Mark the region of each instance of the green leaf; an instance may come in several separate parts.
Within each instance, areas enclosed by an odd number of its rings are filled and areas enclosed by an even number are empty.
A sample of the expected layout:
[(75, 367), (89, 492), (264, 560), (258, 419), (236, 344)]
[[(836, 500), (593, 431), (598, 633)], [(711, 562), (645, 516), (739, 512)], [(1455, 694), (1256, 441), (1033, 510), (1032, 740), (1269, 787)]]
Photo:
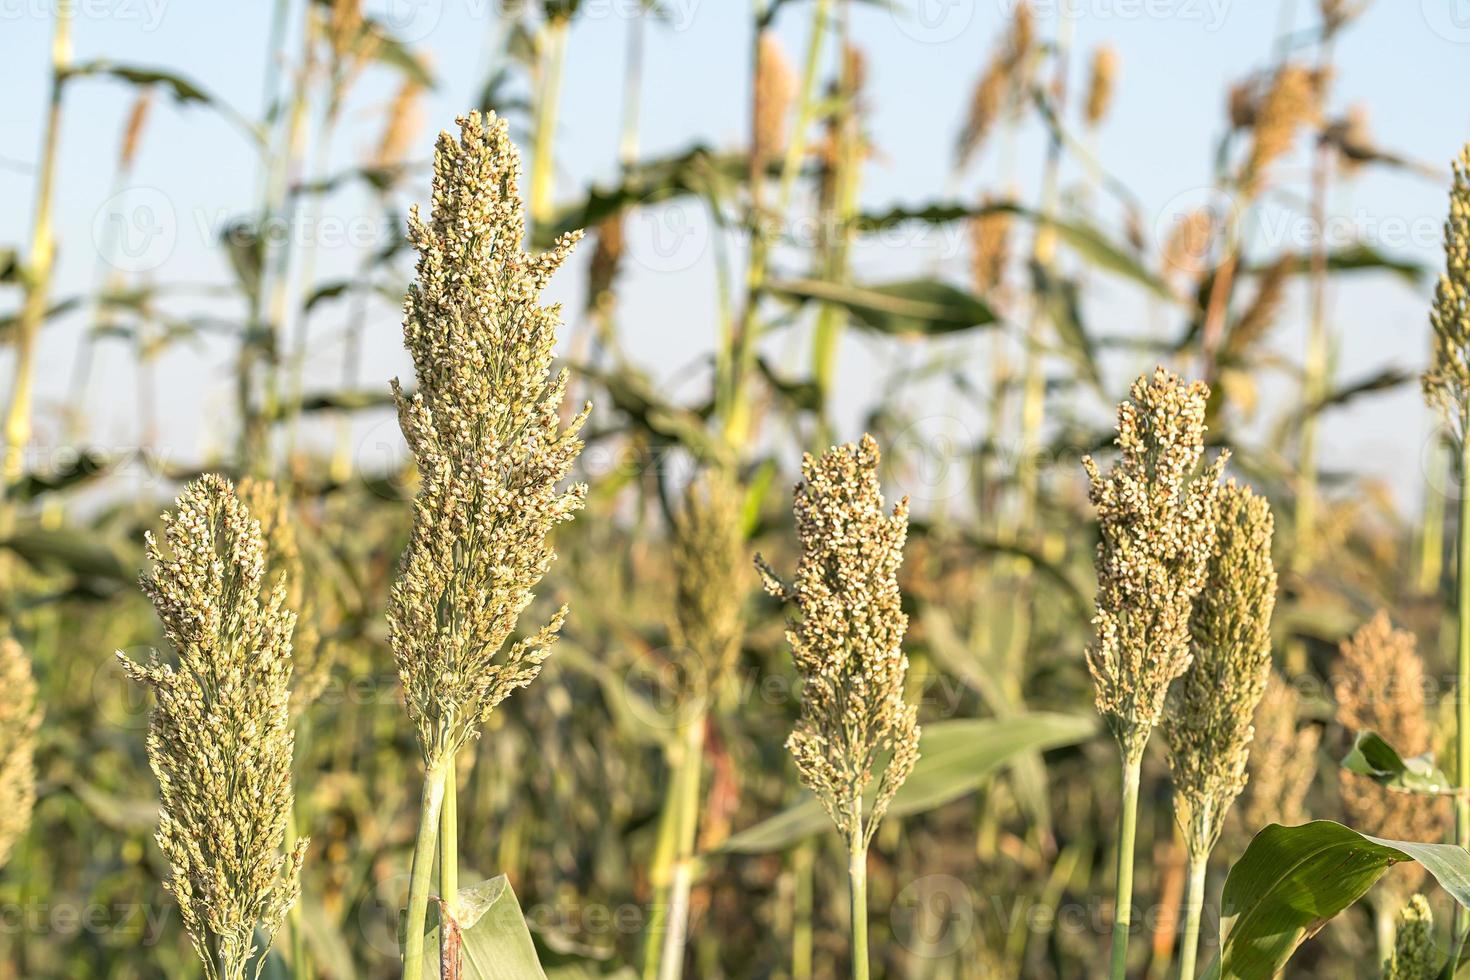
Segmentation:
[(1418, 861), (1460, 905), (1470, 907), (1470, 852), (1456, 845), (1409, 842), (1369, 837), (1332, 821), (1315, 821), (1295, 828), (1272, 824), (1258, 834), (1229, 872), (1224, 887), (1220, 953), (1206, 977), (1263, 980), (1277, 976), (1299, 946), (1365, 893), (1391, 866), (1406, 861)]
[[(900, 817), (925, 812), (975, 791), (991, 773), (1024, 752), (1048, 750), (1085, 741), (1098, 731), (1094, 717), (1048, 713), (1030, 713), (1003, 719), (964, 719), (930, 723), (923, 726), (918, 763), (890, 805), (888, 817)], [(780, 851), (831, 826), (828, 815), (817, 800), (809, 795), (801, 802), (772, 817), (725, 840), (718, 849), (722, 852), (754, 854)]]
[[(531, 935), (514, 892), (505, 876), (501, 875), (459, 890), (456, 902), (456, 923), (461, 946), (459, 979), (464, 980), (545, 980), (546, 976), (540, 964)], [(424, 977), (440, 976), (439, 904), (431, 901), (423, 969)]]
[(22, 530), (0, 542), (0, 547), (9, 549), (38, 570), (63, 570), (78, 577), (130, 584), (135, 576), (120, 558), (117, 550), (93, 531), (69, 528), (51, 529), (34, 527)]
[(1430, 795), (1442, 795), (1450, 789), (1450, 781), (1436, 766), (1432, 752), (1404, 759), (1399, 752), (1376, 732), (1364, 731), (1357, 734), (1351, 749), (1341, 762), (1344, 769), (1366, 776), (1389, 788)]
[(1041, 227), (1048, 228), (1084, 261), (1097, 268), (1130, 280), (1162, 298), (1175, 302), (1177, 298), (1164, 281), (1129, 250), (1114, 241), (1100, 229), (1081, 220), (1061, 220), (1013, 203), (1002, 202), (978, 207), (955, 204), (936, 203), (917, 208), (895, 208), (883, 213), (863, 216), (857, 221), (860, 232), (876, 231), (910, 221), (937, 225), (999, 213), (1008, 213)]
[(158, 86), (166, 89), (175, 101), (182, 105), (197, 104), (209, 107), (240, 128), (257, 143), (264, 139), (260, 129), (226, 102), (185, 76), (167, 70), (119, 63), (106, 59), (97, 59), (77, 64), (68, 69), (65, 74), (66, 79), (101, 76), (115, 78), (136, 86)]
[(937, 280), (925, 279), (908, 280), (876, 285), (859, 286), (809, 279), (795, 279), (771, 284), (772, 293), (802, 302), (815, 300), (843, 307), (863, 326), (886, 335), (934, 335), (951, 333), (995, 323), (995, 315), (985, 303), (971, 293)]

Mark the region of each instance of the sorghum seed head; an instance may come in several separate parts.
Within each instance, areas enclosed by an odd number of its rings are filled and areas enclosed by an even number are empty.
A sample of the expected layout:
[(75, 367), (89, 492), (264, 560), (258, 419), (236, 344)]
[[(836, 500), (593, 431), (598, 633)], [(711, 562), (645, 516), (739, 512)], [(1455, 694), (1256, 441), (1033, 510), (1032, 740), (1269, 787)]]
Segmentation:
[(685, 493), (683, 509), (676, 515), (672, 544), (676, 596), (672, 632), (675, 642), (692, 656), (688, 671), (693, 692), (714, 700), (719, 686), (728, 680), (734, 669), (743, 630), (744, 575), (748, 574), (741, 496), (738, 486), (725, 470), (714, 467), (692, 482)]
[(1208, 386), (1199, 381), (1187, 384), (1161, 367), (1134, 382), (1129, 399), (1119, 406), (1117, 428), (1120, 457), (1105, 477), (1090, 456), (1082, 460), (1090, 481), (1090, 499), (1098, 510), (1101, 539), (1096, 553), (1097, 589), (1094, 642), (1088, 647), (1087, 662), (1096, 687), (1096, 704), (1129, 761), (1140, 760), (1150, 732), (1161, 718), (1168, 688), (1190, 665), (1190, 619), (1195, 601), (1206, 580), (1209, 559), (1215, 545), (1220, 473), (1228, 454), (1224, 453), (1196, 476), (1203, 453)]
[(844, 837), (854, 836), (858, 809), (884, 752), (892, 755), (881, 773), (863, 841), (870, 839), (895, 794), (918, 759), (917, 707), (903, 699), (908, 660), (901, 648), (907, 625), (897, 581), (908, 524), (906, 497), (887, 514), (878, 479), (879, 447), (867, 434), (860, 443), (835, 446), (820, 457), (804, 456), (803, 481), (796, 486), (794, 508), (801, 551), (794, 585), (786, 587), (759, 555), (756, 560), (769, 593), (794, 603), (799, 614), (786, 633), (802, 683), (800, 717), (787, 743), (803, 783), (817, 796)]
[(1398, 912), (1395, 921), (1394, 946), (1388, 959), (1384, 964), (1382, 974), (1383, 980), (1432, 980), (1440, 974), (1439, 955), (1435, 945), (1433, 914), (1427, 899), (1421, 894), (1414, 894)]
[(555, 612), (544, 626), (510, 640), (555, 555), (547, 539), (553, 526), (571, 519), (585, 499), (585, 485), (560, 489), (582, 447), (578, 434), (590, 405), (564, 426), (559, 418), (569, 376), (551, 372), (560, 307), (540, 305), (540, 293), (581, 234), (563, 235), (548, 253), (532, 256), (521, 251), (526, 222), (518, 188), (519, 158), (503, 120), (472, 113), (459, 119), (460, 134), (441, 133), (436, 145), (431, 216), (425, 221), (415, 207), (409, 215), (409, 238), (419, 254), (415, 279), (405, 298), (404, 339), (414, 363), (418, 388), (411, 397), (394, 380), (400, 423), (421, 476), (409, 542), (389, 601), (387, 630), (425, 761), (435, 763), (476, 735), (485, 716), (504, 698), (535, 679), (558, 634), (566, 609)]
[(1449, 198), (1449, 213), (1444, 226), (1445, 269), (1436, 286), (1430, 319), (1433, 330), (1433, 346), (1430, 365), (1422, 379), (1423, 390), (1430, 405), (1440, 411), (1447, 425), (1459, 440), (1466, 437), (1466, 415), (1470, 408), (1470, 145), (1466, 145), (1452, 165), (1453, 180)]
[(1216, 535), (1205, 582), (1190, 618), (1193, 657), (1163, 722), (1178, 803), (1176, 808), (1190, 852), (1197, 857), (1207, 856), (1219, 837), (1223, 817), (1246, 784), (1249, 749), (1253, 736), (1252, 718), (1266, 686), (1271, 661), (1270, 622), (1275, 600), (1276, 576), (1271, 557), (1273, 521), (1267, 500), (1231, 480), (1220, 489)]
[(260, 934), (267, 948), (297, 896), (307, 841), (301, 840), (290, 854), (281, 853), (293, 805), (292, 770), (293, 739), (289, 717), (293, 613), (285, 606), (286, 584), (265, 589), (266, 557), (259, 527), (225, 479), (209, 474), (189, 485), (176, 501), (176, 512), (164, 515), (166, 550), (149, 533), (146, 550), (154, 569), (141, 579), (176, 657), (168, 663), (157, 652), (143, 665), (118, 654), (125, 672), (154, 691), (155, 700), (147, 741), (150, 762), (160, 784), (161, 816), (156, 838), (172, 869), (164, 885), (176, 896), (185, 925), (209, 977), (243, 980)]
[(36, 778), (34, 759), (36, 735), (41, 719), (36, 687), (29, 661), (20, 644), (10, 637), (0, 638), (0, 869), (6, 865), (16, 843), (28, 827), (35, 800)]

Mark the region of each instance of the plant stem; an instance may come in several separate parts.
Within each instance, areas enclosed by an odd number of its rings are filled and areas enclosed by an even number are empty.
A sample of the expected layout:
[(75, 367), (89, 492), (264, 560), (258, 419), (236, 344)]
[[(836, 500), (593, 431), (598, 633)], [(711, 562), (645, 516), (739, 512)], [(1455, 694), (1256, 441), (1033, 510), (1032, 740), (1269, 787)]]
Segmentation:
[(829, 13), (832, 0), (816, 0), (813, 10), (811, 27), (795, 115), (781, 174), (777, 201), (779, 214), (786, 214), (801, 165), (805, 158), (807, 138), (815, 113), (815, 101), (816, 81)]
[(1141, 763), (1141, 758), (1132, 759), (1125, 753), (1122, 774), (1121, 806), (1117, 840), (1117, 862), (1114, 921), (1113, 925), (1110, 980), (1126, 980), (1128, 941), (1131, 922), (1132, 887), (1136, 825)]
[(1208, 861), (1208, 853), (1197, 855), (1191, 852), (1189, 860), (1189, 877), (1185, 908), (1185, 924), (1180, 950), (1180, 980), (1194, 980), (1200, 929), (1203, 909)]
[[(1462, 418), (1460, 448), (1460, 482), (1457, 575), (1457, 618), (1456, 757), (1457, 787), (1461, 791), (1455, 795), (1455, 841), (1462, 847), (1470, 846), (1470, 799), (1464, 791), (1470, 784), (1470, 696), (1470, 641), (1470, 491), (1466, 484), (1470, 477), (1470, 438), (1466, 438), (1470, 415), (1468, 409)], [(1462, 945), (1470, 925), (1470, 912), (1457, 902), (1455, 917), (1455, 933)]]
[(71, 28), (74, 3), (57, 4), (52, 46), (51, 88), (37, 182), (37, 192), (30, 247), (24, 272), (24, 299), (14, 333), (15, 340), (14, 377), (11, 397), (4, 428), (3, 486), (7, 488), (24, 473), (24, 452), (31, 435), (31, 413), (35, 342), (45, 315), (55, 249), (51, 218), (57, 162), (63, 91), (72, 56)]
[(419, 824), (414, 851), (403, 947), (403, 980), (421, 980), (425, 945), (425, 931), (431, 878), (446, 783), (446, 763), (437, 759), (427, 766), (423, 791)]
[(849, 867), (852, 979), (857, 980), (868, 980), (869, 974), (868, 952), (867, 891), (867, 850), (862, 822), (862, 804), (859, 798), (852, 804), (852, 827), (849, 839)]
[(439, 869), (440, 895), (453, 911), (457, 911), (455, 900), (458, 892), (457, 805), (456, 760), (451, 756), (445, 766), (445, 784), (439, 836)]
[(544, 230), (550, 220), (552, 211), (554, 167), (553, 148), (569, 18), (558, 16), (551, 19), (545, 26), (546, 55), (541, 70), (534, 123), (533, 154), (530, 194), (530, 212), (533, 229), (538, 232)]
[(680, 762), (679, 798), (675, 802), (677, 808), (674, 816), (676, 852), (670, 882), (662, 950), (659, 961), (658, 980), (677, 980), (681, 977), (688, 932), (689, 900), (695, 868), (694, 848), (697, 828), (705, 727), (705, 716), (701, 710), (687, 727)]

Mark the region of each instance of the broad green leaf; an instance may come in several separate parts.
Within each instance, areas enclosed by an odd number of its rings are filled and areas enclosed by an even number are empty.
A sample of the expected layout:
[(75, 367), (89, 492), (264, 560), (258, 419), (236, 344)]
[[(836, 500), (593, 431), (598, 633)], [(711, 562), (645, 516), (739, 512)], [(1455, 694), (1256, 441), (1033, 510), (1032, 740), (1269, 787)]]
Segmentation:
[(851, 285), (811, 279), (796, 279), (774, 283), (769, 287), (773, 293), (802, 302), (813, 300), (844, 307), (860, 325), (886, 335), (931, 335), (951, 333), (994, 323), (995, 315), (984, 302), (969, 292), (936, 280), (920, 279), (873, 285)]
[(1451, 787), (1450, 780), (1436, 767), (1432, 752), (1404, 759), (1399, 752), (1376, 732), (1365, 731), (1357, 733), (1352, 748), (1340, 763), (1344, 768), (1352, 772), (1369, 777), (1385, 787), (1430, 795), (1445, 794)]
[(1206, 977), (1263, 980), (1277, 976), (1296, 950), (1331, 919), (1359, 899), (1393, 864), (1417, 860), (1460, 905), (1470, 907), (1470, 851), (1453, 844), (1407, 842), (1369, 837), (1332, 821), (1316, 821), (1292, 828), (1273, 824), (1259, 832), (1229, 872), (1224, 886), (1220, 953), (1207, 972)]
[[(919, 762), (890, 805), (888, 815), (891, 819), (924, 812), (974, 792), (992, 772), (1025, 752), (1040, 751), (1078, 743), (1090, 738), (1098, 730), (1095, 717), (1047, 713), (1031, 713), (1004, 719), (964, 719), (930, 723), (922, 727)], [(780, 851), (808, 837), (830, 829), (830, 819), (819, 802), (808, 794), (803, 801), (772, 817), (727, 839), (717, 850), (730, 853), (766, 853)]]
[[(456, 917), (460, 943), (460, 980), (545, 980), (546, 976), (540, 964), (530, 932), (512, 888), (504, 874), (459, 891), (456, 903)], [(440, 952), (438, 903), (431, 901), (422, 976), (437, 978), (440, 974)]]

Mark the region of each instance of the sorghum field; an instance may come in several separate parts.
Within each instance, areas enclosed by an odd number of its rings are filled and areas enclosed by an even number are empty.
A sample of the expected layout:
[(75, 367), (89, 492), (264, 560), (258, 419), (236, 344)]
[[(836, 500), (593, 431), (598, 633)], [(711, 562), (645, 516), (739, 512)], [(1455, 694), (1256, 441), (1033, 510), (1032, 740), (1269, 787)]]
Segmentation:
[(1138, 0), (422, 0), (292, 0), (236, 5), (134, 0), (39, 0), (2, 6), (0, 138), (0, 412), (0, 980), (699, 978), (1453, 978), (1470, 955), (1470, 441), (1470, 121), (1463, 107), (1466, 30), (1447, 3)]

